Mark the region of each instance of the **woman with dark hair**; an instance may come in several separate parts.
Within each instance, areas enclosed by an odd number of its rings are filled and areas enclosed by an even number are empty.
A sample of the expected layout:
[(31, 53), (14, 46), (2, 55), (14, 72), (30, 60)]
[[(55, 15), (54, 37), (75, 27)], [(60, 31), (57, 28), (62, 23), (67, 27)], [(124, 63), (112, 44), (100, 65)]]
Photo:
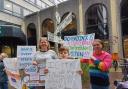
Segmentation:
[(91, 89), (109, 89), (109, 70), (111, 66), (112, 62), (111, 55), (105, 51), (103, 51), (103, 46), (104, 46), (102, 41), (98, 39), (95, 39), (93, 43), (93, 49), (94, 47), (93, 56), (89, 59), (82, 59), (81, 62), (86, 63), (90, 64), (89, 65), (90, 70), (89, 68), (90, 79), (91, 85)]

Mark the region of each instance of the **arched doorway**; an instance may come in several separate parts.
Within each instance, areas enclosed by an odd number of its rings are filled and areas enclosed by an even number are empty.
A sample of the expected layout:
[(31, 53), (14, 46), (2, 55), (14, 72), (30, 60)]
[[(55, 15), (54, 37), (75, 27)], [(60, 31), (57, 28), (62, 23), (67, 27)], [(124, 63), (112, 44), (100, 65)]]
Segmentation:
[(107, 51), (110, 51), (109, 42), (108, 43), (109, 39), (108, 41), (109, 37), (108, 22), (107, 16), (108, 18), (107, 14), (107, 10), (106, 7), (102, 4), (95, 4), (91, 6), (90, 6), (87, 11), (85, 15), (85, 21), (86, 25), (85, 23), (86, 28), (86, 32), (87, 34), (94, 33), (95, 33), (95, 38), (98, 39), (104, 40), (105, 45), (104, 49)]
[(36, 27), (34, 23), (30, 23), (27, 27), (27, 37), (28, 45), (38, 46), (37, 45), (37, 40)]
[[(41, 34), (42, 32), (41, 36), (43, 37), (47, 37), (47, 32), (55, 33), (54, 32), (54, 23), (52, 19), (48, 18), (44, 20), (42, 24), (42, 27)], [(54, 42), (50, 42), (51, 49), (55, 50), (55, 43)]]
[[(68, 36), (77, 35), (77, 23), (76, 16), (73, 12), (72, 14), (72, 20), (62, 31), (58, 33), (59, 37), (60, 35), (63, 40), (64, 38), (64, 36)], [(70, 12), (65, 13), (62, 17), (61, 20), (60, 24), (62, 21), (63, 21)]]
[(123, 45), (124, 57), (127, 58), (128, 58), (128, 0), (122, 0), (121, 5), (121, 22), (122, 28), (121, 26), (122, 32), (122, 39), (123, 43), (122, 41)]

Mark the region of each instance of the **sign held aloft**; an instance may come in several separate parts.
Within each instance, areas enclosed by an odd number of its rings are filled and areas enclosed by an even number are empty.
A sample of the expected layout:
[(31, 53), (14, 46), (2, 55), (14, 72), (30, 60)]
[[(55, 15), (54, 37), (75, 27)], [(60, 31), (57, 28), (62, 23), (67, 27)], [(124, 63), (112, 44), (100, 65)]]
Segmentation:
[(72, 13), (70, 12), (64, 20), (58, 25), (56, 30), (55, 33), (56, 35), (59, 31), (60, 33), (72, 20)]
[(84, 35), (70, 36), (65, 36), (64, 39), (64, 45), (68, 47), (69, 49), (69, 53), (71, 57), (80, 58), (87, 58), (87, 59), (91, 57), (93, 53), (93, 48), (92, 43), (94, 39), (95, 34), (86, 34), (88, 35)]
[(62, 41), (61, 37), (59, 37), (54, 34), (50, 32), (47, 32), (48, 36), (48, 40), (52, 42), (61, 43), (63, 43), (63, 39)]
[(34, 55), (36, 52), (36, 46), (17, 46), (17, 51), (18, 65), (19, 69), (23, 69), (27, 66), (31, 65), (33, 60)]

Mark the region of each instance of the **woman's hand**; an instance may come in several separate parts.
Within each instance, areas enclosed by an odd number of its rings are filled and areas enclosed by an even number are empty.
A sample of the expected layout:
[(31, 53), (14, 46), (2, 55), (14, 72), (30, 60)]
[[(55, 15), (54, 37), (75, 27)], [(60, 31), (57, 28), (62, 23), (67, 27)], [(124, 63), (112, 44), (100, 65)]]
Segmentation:
[(48, 68), (45, 68), (44, 70), (44, 74), (47, 74), (48, 72)]
[(92, 56), (90, 58), (95, 61), (96, 59), (97, 61), (96, 57)]

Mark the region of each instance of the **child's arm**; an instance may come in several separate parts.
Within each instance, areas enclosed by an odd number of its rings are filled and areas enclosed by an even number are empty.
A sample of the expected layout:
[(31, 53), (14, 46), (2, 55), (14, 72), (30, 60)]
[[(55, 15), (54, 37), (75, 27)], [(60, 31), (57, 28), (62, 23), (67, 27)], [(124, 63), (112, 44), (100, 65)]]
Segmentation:
[(81, 68), (80, 70), (76, 71), (78, 74), (83, 75), (83, 72)]

